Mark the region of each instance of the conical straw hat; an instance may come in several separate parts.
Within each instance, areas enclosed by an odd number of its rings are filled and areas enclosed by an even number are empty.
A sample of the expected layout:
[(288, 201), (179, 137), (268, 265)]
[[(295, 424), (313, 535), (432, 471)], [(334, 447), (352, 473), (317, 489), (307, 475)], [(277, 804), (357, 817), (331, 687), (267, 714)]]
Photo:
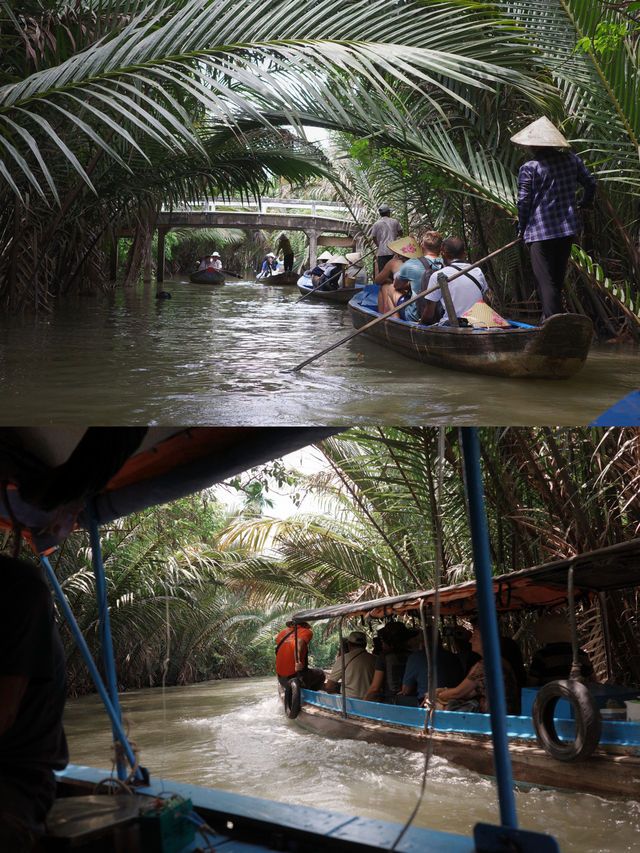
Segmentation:
[(523, 129), (511, 137), (511, 141), (516, 144), (524, 146), (541, 147), (570, 148), (570, 144), (567, 140), (548, 118), (543, 117), (528, 125)]
[(362, 259), (362, 252), (354, 252), (352, 253), (347, 253), (345, 256), (350, 263), (354, 264)]
[(331, 255), (326, 249), (323, 253), (317, 256), (317, 261), (323, 261), (331, 259)]
[(387, 244), (389, 250), (397, 254), (407, 258), (419, 258), (423, 256), (422, 250), (416, 239), (413, 235), (407, 235), (409, 236), (400, 238)]
[(348, 265), (349, 261), (344, 256), (338, 255), (337, 256), (333, 256), (331, 259), (331, 263), (341, 265)]

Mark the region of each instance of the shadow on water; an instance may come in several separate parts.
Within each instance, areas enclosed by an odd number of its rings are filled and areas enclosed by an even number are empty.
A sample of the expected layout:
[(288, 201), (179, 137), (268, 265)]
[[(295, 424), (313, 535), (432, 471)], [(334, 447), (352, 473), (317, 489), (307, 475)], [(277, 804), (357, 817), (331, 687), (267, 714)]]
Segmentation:
[[(412, 811), (418, 795), (423, 764), (422, 754), (350, 740), (333, 740), (304, 731), (296, 722), (284, 718), (273, 678), (218, 681), (167, 689), (164, 699), (161, 689), (137, 691), (121, 695), (124, 717), (141, 752), (141, 761), (154, 776), (261, 797), (403, 823)], [(534, 788), (516, 792), (520, 827), (552, 833), (559, 839), (563, 853), (624, 853), (636, 850), (640, 821), (640, 803)], [(498, 810), (494, 782), (435, 757), (430, 764), (426, 793), (415, 824), (448, 832), (470, 833), (476, 821), (498, 822)], [(70, 702), (65, 721), (73, 763), (110, 768), (110, 730), (106, 716), (95, 696)]]
[(230, 280), (225, 286), (198, 285), (183, 281), (166, 281), (162, 288), (172, 293), (172, 299), (155, 300), (155, 286), (119, 289), (112, 295), (66, 301), (50, 317), (0, 317), (0, 376), (2, 391), (1, 423), (153, 423), (160, 424), (213, 423), (222, 425), (283, 424), (350, 424), (365, 423), (586, 424), (631, 390), (640, 387), (638, 349), (627, 347), (595, 347), (579, 375), (565, 381), (515, 380), (476, 376), (421, 365), (360, 336), (294, 374), (290, 368), (353, 331), (346, 308), (305, 300), (295, 305), (297, 289)]

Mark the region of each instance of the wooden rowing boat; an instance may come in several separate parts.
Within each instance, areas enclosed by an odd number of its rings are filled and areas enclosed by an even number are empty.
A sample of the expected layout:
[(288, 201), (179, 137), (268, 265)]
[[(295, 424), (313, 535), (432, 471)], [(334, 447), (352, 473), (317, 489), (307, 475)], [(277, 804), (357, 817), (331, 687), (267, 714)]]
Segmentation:
[[(571, 680), (557, 681), (542, 687), (521, 687), (521, 713), (505, 716), (505, 727), (515, 783), (558, 788), (609, 796), (640, 799), (640, 687), (611, 684), (611, 663), (607, 662), (608, 681), (602, 683), (584, 684)], [(640, 538), (492, 579), (497, 610), (504, 612), (556, 608), (571, 601), (567, 585), (567, 571), (573, 570), (576, 596), (584, 601), (603, 600), (608, 591), (637, 587), (640, 582)], [(321, 734), (422, 751), (426, 747), (425, 708), (346, 698), (340, 695), (301, 689), (292, 712), (292, 694), (284, 695), (284, 711), (306, 729)], [(434, 754), (483, 775), (495, 776), (490, 714), (436, 710), (433, 717), (431, 735)], [(293, 615), (294, 622), (334, 619), (384, 620), (390, 617), (409, 616), (417, 619), (420, 612), (433, 613), (436, 590), (425, 590), (377, 600), (356, 602), (303, 611)], [(472, 581), (443, 588), (438, 591), (440, 614), (445, 617), (469, 616), (479, 608), (476, 582)], [(562, 685), (562, 699), (556, 685)], [(550, 691), (556, 698), (548, 700)]]
[(349, 287), (344, 287), (333, 290), (315, 290), (310, 276), (303, 275), (297, 281), (297, 285), (300, 292), (305, 295), (309, 294), (309, 298), (341, 304), (345, 304), (349, 302), (355, 294), (363, 290), (364, 285), (356, 285)]
[(221, 285), (225, 283), (225, 277), (222, 271), (213, 269), (197, 270), (190, 274), (190, 281), (193, 283), (197, 283), (217, 285)]
[[(509, 327), (484, 329), (425, 326), (391, 317), (377, 323), (364, 333), (373, 339), (409, 357), (432, 365), (469, 372), (514, 378), (570, 378), (583, 366), (593, 339), (593, 327), (590, 318), (574, 314), (563, 314), (550, 317), (537, 327), (511, 321)], [(377, 310), (377, 286), (367, 286), (362, 293), (355, 296), (348, 304), (354, 328), (359, 329), (380, 315)]]
[(298, 280), (298, 273), (291, 271), (279, 271), (268, 275), (255, 277), (257, 282), (273, 286), (295, 286)]

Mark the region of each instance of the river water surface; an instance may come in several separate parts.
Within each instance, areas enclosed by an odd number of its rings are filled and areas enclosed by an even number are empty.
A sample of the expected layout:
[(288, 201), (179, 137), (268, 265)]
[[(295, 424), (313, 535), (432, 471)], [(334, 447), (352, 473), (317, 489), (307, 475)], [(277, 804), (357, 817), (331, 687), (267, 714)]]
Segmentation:
[(155, 299), (155, 285), (117, 290), (114, 294), (61, 300), (52, 316), (0, 316), (0, 424), (88, 424), (344, 425), (371, 424), (579, 425), (588, 423), (628, 392), (640, 387), (640, 360), (637, 348), (605, 345), (593, 348), (583, 369), (570, 381), (515, 380), (469, 375), (422, 365), (360, 336), (295, 373), (289, 369), (353, 331), (347, 309), (307, 299), (297, 304), (298, 289), (230, 280), (223, 286), (197, 285), (182, 281), (168, 281), (162, 286), (173, 295), (171, 299)]
[[(121, 695), (122, 712), (131, 737), (140, 751), (140, 760), (153, 776), (243, 794), (404, 823), (417, 801), (424, 758), (419, 753), (349, 740), (333, 740), (307, 732), (294, 721), (285, 718), (277, 698), (274, 678), (225, 680), (175, 688), (142, 690)], [(564, 853), (628, 853), (638, 850), (640, 835), (640, 803), (533, 788), (516, 792), (520, 827), (555, 834)], [(431, 760), (426, 792), (414, 825), (445, 831), (470, 834), (476, 821), (499, 823), (495, 786), (491, 780), (454, 766), (437, 757)], [(65, 721), (72, 763), (93, 765), (110, 771), (110, 726), (98, 698), (92, 696), (69, 702)]]

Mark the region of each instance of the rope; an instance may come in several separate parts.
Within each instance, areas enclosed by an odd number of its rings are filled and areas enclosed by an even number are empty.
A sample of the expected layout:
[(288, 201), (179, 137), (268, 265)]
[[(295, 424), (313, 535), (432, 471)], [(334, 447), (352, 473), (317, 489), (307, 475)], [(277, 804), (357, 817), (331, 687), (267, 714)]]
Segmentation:
[(567, 584), (568, 590), (568, 612), (570, 625), (572, 652), (572, 661), (569, 678), (582, 681), (582, 672), (579, 657), (579, 648), (578, 643), (575, 610), (574, 581), (574, 567), (572, 563), (569, 567)]
[(165, 640), (166, 644), (165, 657), (163, 661), (161, 687), (163, 730), (163, 751), (161, 763), (160, 773), (164, 787), (165, 772), (164, 761), (167, 754), (167, 730), (166, 683), (170, 661), (170, 620), (169, 597), (167, 581), (168, 563), (165, 573)]
[(430, 655), (424, 611), (424, 599), (420, 601), (420, 619), (425, 649), (428, 659), (428, 696), (424, 699), (426, 708), (424, 729), (427, 740), (424, 755), (424, 762), (419, 795), (415, 806), (401, 830), (391, 846), (390, 850), (394, 851), (405, 834), (412, 824), (422, 804), (426, 787), (430, 760), (433, 753), (433, 719), (436, 706), (438, 631), (440, 610), (439, 588), (440, 590), (442, 562), (441, 558), (442, 552), (441, 520), (440, 514), (443, 480), (444, 458), (444, 443), (445, 435), (443, 425), (439, 429), (439, 446), (436, 533), (436, 549), (435, 596)]

